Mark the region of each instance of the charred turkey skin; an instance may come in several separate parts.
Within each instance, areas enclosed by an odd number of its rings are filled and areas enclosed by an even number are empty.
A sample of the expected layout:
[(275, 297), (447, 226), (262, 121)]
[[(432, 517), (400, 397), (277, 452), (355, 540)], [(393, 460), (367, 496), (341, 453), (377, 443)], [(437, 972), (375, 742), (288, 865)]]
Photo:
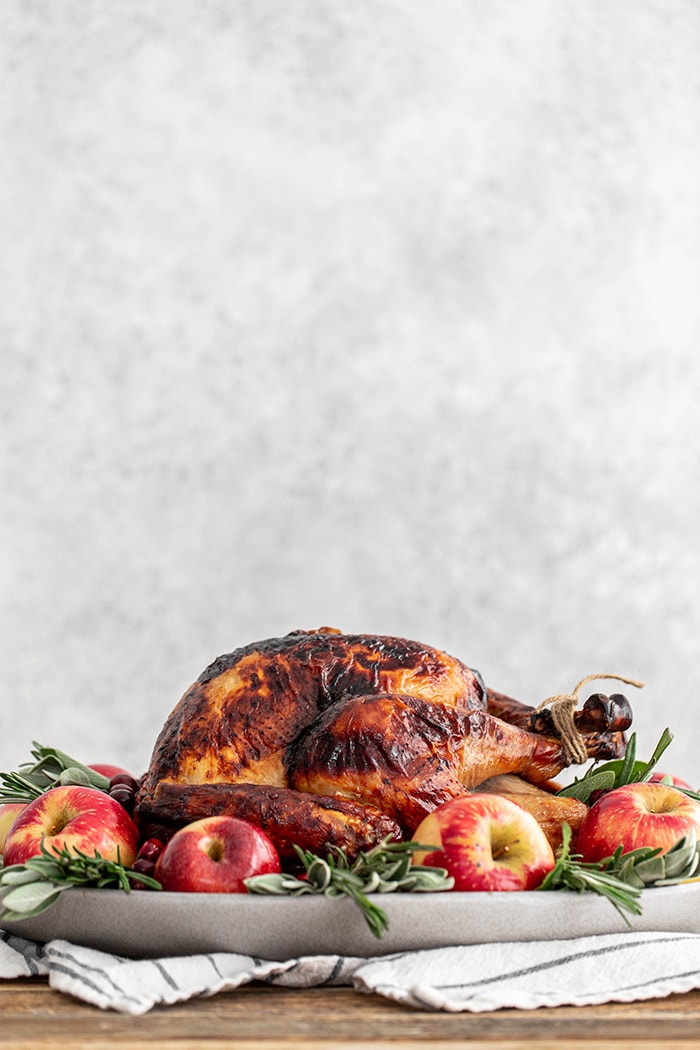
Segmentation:
[[(558, 739), (524, 727), (532, 723), (533, 709), (487, 689), (479, 673), (443, 651), (404, 638), (342, 633), (328, 627), (255, 642), (216, 659), (187, 691), (164, 723), (137, 798), (136, 813), (139, 822), (173, 829), (210, 814), (227, 813), (252, 821), (268, 833), (283, 857), (293, 855), (292, 844), (317, 851), (337, 844), (353, 854), (387, 836), (399, 839), (411, 833), (425, 814), (447, 799), (471, 790), (488, 777), (513, 772), (534, 783), (546, 783), (567, 765)], [(583, 711), (578, 721), (592, 757), (613, 757), (621, 752), (626, 715), (619, 711), (589, 732)]]

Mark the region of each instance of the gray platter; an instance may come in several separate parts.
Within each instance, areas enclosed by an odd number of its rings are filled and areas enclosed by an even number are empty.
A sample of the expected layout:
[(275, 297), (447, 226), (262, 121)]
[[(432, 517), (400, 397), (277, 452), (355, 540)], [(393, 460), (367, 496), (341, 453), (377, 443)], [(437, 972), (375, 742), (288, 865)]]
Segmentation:
[(60, 939), (134, 958), (143, 958), (230, 951), (278, 961), (303, 955), (336, 954), (369, 957), (396, 952), (461, 944), (571, 938), (596, 934), (653, 931), (700, 933), (700, 881), (642, 891), (642, 914), (626, 923), (609, 902), (591, 893), (541, 892), (386, 894), (374, 898), (388, 914), (390, 927), (379, 941), (372, 936), (356, 906), (348, 899), (332, 900), (321, 897), (267, 897), (242, 894), (187, 894), (139, 891), (126, 894), (119, 890), (69, 889), (44, 914), (16, 922), (0, 922), (0, 928), (38, 942)]

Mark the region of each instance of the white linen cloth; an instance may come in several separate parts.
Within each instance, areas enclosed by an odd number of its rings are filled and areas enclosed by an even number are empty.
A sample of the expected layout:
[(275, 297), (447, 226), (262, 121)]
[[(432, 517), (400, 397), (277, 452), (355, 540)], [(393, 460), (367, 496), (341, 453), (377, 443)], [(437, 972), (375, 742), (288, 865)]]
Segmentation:
[(630, 1001), (659, 997), (700, 987), (700, 935), (657, 932), (587, 936), (578, 939), (485, 944), (398, 953), (367, 959), (334, 955), (308, 956), (276, 962), (233, 953), (218, 953), (137, 961), (55, 939), (43, 946), (0, 930), (0, 979), (47, 973), (51, 987), (99, 1007), (130, 1014), (143, 1014), (158, 1004), (171, 1004), (196, 996), (209, 996), (257, 980), (288, 987), (347, 985), (368, 993), (376, 993), (412, 1007), (430, 1010), (481, 1012), (506, 1007), (529, 1009), (543, 1006), (599, 1004), (608, 1001)]

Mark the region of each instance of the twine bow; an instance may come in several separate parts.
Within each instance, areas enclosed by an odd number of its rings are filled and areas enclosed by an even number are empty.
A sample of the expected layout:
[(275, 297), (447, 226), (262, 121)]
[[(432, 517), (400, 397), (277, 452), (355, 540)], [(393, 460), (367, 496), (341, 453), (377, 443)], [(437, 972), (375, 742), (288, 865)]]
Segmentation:
[(597, 673), (587, 675), (575, 687), (571, 693), (551, 696), (541, 702), (535, 709), (538, 713), (548, 707), (554, 728), (561, 741), (565, 756), (568, 764), (582, 764), (589, 757), (585, 741), (575, 724), (574, 714), (579, 704), (579, 690), (590, 681), (602, 679), (614, 679), (637, 688), (643, 688), (646, 683), (616, 674)]

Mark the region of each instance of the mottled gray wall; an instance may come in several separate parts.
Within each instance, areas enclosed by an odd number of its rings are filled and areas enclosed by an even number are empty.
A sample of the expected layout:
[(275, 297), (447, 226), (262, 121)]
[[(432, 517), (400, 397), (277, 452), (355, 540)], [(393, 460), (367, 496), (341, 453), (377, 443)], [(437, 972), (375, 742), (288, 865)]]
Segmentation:
[(699, 783), (697, 706), (700, 623), (699, 335), (700, 329), (700, 6), (693, 0), (435, 0), (94, 1), (7, 0), (0, 9), (0, 337), (2, 352), (2, 605), (0, 677), (0, 769), (25, 759), (32, 737), (61, 746), (88, 761), (114, 759), (142, 772), (158, 728), (181, 693), (214, 656), (257, 638), (322, 624), (410, 636), (447, 648), (481, 670), (492, 685), (533, 703), (568, 688), (590, 671), (613, 671), (647, 680), (633, 696), (641, 745), (648, 752), (666, 723), (678, 734), (666, 765)]

